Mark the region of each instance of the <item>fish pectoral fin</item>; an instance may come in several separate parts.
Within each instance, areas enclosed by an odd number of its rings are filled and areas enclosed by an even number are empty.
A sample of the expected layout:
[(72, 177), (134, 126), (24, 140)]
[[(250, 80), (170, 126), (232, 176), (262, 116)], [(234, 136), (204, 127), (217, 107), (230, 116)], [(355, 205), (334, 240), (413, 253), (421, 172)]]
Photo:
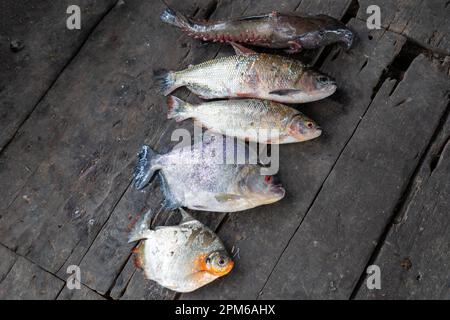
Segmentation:
[(215, 197), (218, 202), (226, 202), (231, 201), (238, 200), (242, 198), (242, 196), (234, 194), (224, 193), (220, 193), (215, 196)]
[(286, 53), (291, 54), (297, 53), (301, 51), (302, 51), (302, 46), (299, 40), (294, 40), (296, 41), (288, 41), (289, 47), (290, 45), (289, 49), (285, 50)]
[(239, 55), (251, 55), (256, 54), (256, 52), (252, 50), (234, 42), (230, 42), (230, 43), (235, 51), (236, 54)]
[(298, 89), (282, 89), (278, 90), (270, 91), (269, 94), (279, 95), (282, 96), (287, 96), (295, 94), (302, 92), (302, 90)]

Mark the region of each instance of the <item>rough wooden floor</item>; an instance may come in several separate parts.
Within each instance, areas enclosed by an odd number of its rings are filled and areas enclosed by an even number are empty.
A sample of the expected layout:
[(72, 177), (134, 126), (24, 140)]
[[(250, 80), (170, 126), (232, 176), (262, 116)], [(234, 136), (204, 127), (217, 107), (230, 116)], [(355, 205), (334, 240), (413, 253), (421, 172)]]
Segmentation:
[[(276, 10), (309, 14), (324, 13), (341, 19), (356, 31), (359, 40), (348, 53), (334, 47), (298, 55), (336, 78), (340, 88), (330, 99), (298, 107), (323, 126), (325, 134), (321, 138), (306, 143), (282, 146), (280, 175), (289, 195), (281, 202), (242, 213), (228, 214), (196, 213), (197, 217), (215, 229), (228, 246), (238, 251), (236, 267), (232, 274), (192, 294), (177, 295), (145, 279), (130, 260), (132, 245), (126, 243), (129, 226), (143, 211), (152, 208), (159, 211), (158, 223), (170, 223), (170, 215), (161, 209), (161, 194), (157, 182), (140, 193), (129, 187), (137, 150), (144, 141), (163, 153), (171, 147), (170, 133), (178, 125), (165, 119), (166, 108), (163, 97), (152, 87), (152, 72), (158, 68), (177, 69), (218, 56), (232, 54), (226, 45), (200, 43), (159, 22), (158, 16), (164, 7), (160, 0), (122, 0), (76, 1), (82, 9), (82, 30), (70, 31), (65, 28), (66, 9), (74, 0), (4, 1), (0, 5), (0, 21), (0, 298), (75, 299), (181, 299), (241, 298), (254, 299), (283, 298), (366, 299), (389, 298), (450, 298), (450, 135), (449, 102), (450, 6), (448, 1), (328, 0), (196, 0), (177, 2), (174, 6), (185, 13), (201, 18), (221, 18), (267, 12)], [(377, 3), (382, 9), (382, 29), (369, 31), (366, 26), (366, 7)], [(366, 267), (373, 264), (381, 266), (382, 290), (368, 290), (365, 284)], [(82, 290), (68, 290), (65, 286), (68, 265), (80, 265)], [(13, 40), (21, 40), (23, 48), (9, 48)], [(178, 95), (191, 101), (196, 98), (181, 90)]]

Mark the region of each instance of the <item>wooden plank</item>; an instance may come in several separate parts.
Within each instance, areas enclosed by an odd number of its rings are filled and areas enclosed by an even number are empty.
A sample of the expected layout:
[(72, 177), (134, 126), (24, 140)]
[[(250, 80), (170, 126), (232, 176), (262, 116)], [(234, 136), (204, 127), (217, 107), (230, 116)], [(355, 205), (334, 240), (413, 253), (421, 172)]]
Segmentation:
[(381, 10), (381, 23), (383, 27), (394, 32), (400, 33), (410, 38), (419, 43), (423, 46), (446, 54), (450, 54), (450, 36), (448, 30), (450, 30), (450, 21), (448, 18), (450, 15), (450, 6), (448, 1), (413, 1), (403, 0), (399, 1), (379, 0), (359, 0), (360, 8), (357, 17), (366, 20), (369, 16), (366, 12), (368, 5), (378, 5)]
[(317, 298), (342, 299), (349, 298), (375, 247), (379, 238), (390, 219), (416, 167), (449, 103), (448, 89), (450, 85), (450, 79), (447, 74), (447, 70), (443, 70), (421, 55), (415, 59), (402, 80), (396, 88), (396, 80), (386, 80), (381, 88), (352, 138), (344, 150), (304, 220), (276, 265), (263, 291), (262, 298)]
[(415, 179), (410, 198), (405, 203), (388, 234), (378, 255), (372, 263), (379, 266), (381, 271), (381, 290), (368, 290), (364, 281), (356, 295), (356, 299), (450, 299), (450, 280), (449, 276), (450, 264), (450, 233), (450, 221), (448, 217), (450, 209), (450, 119), (448, 116), (445, 125), (428, 153)]
[[(69, 0), (55, 1), (25, 1), (3, 0), (1, 7), (0, 36), (0, 68), (2, 75), (0, 79), (0, 130), (0, 152), (15, 134), (18, 129), (69, 61), (77, 52), (94, 27), (103, 16), (114, 4), (117, 0), (104, 0), (96, 1), (82, 0), (75, 2), (81, 8), (82, 20), (81, 30), (70, 30), (66, 29), (67, 7), (75, 3)], [(20, 130), (17, 135), (21, 134)]]
[[(98, 27), (75, 60), (60, 77), (52, 90), (48, 93), (24, 127), (23, 134), (12, 142), (4, 155), (15, 168), (3, 167), (0, 173), (2, 184), (2, 205), (7, 206), (1, 211), (0, 228), (0, 241), (4, 244), (53, 272), (61, 271), (65, 263), (77, 264), (90, 246), (130, 182), (135, 160), (136, 152), (150, 131), (157, 135), (165, 121), (165, 113), (158, 108), (164, 105), (164, 99), (151, 87), (152, 69), (163, 66), (174, 69), (190, 49), (186, 46), (178, 45), (179, 32), (163, 34), (155, 31), (160, 28), (161, 22), (155, 18), (150, 23), (148, 13), (162, 10), (161, 2), (157, 6), (149, 2), (127, 2), (114, 8)], [(164, 43), (165, 47), (160, 46), (157, 55), (152, 47), (154, 43)]]
[[(143, 279), (140, 271), (135, 274), (133, 268), (125, 266), (131, 266), (130, 256), (131, 248), (136, 244), (126, 244), (130, 230), (130, 212), (133, 220), (140, 217), (136, 213), (142, 213), (150, 209), (160, 211), (158, 224), (163, 224), (172, 213), (160, 209), (163, 200), (158, 181), (154, 181), (151, 186), (139, 192), (131, 188), (127, 191), (98, 237), (82, 261), (80, 266), (85, 273), (86, 285), (100, 292), (106, 292), (113, 286), (111, 291), (116, 298), (122, 295), (126, 298), (133, 297), (139, 299), (143, 296), (148, 297), (166, 299), (174, 297), (174, 293), (163, 289), (155, 289), (156, 285), (148, 281), (141, 283), (134, 279)], [(204, 45), (196, 40), (180, 35), (178, 30), (167, 28), (167, 32), (179, 36), (188, 43), (190, 50), (186, 58), (180, 59), (175, 69), (184, 68), (189, 64), (206, 60), (217, 54), (219, 46), (211, 46), (206, 50)], [(172, 131), (176, 128), (192, 129), (192, 124), (187, 122), (180, 125), (170, 121), (161, 121), (161, 129), (155, 132), (147, 133), (148, 137), (145, 142), (152, 146), (161, 153), (167, 152), (175, 143), (170, 140)], [(214, 12), (214, 18), (217, 14), (230, 15), (240, 8), (241, 12), (248, 3), (244, 2), (222, 1)], [(223, 215), (202, 213), (195, 216), (202, 217), (201, 221), (211, 225), (217, 224)], [(159, 95), (156, 99), (161, 100), (161, 105), (166, 100)], [(162, 5), (154, 14), (157, 15), (162, 9)], [(161, 111), (155, 110), (155, 118)], [(228, 55), (232, 49), (226, 48)], [(155, 64), (154, 69), (160, 67)]]
[[(323, 63), (323, 71), (335, 77), (340, 88), (338, 92), (329, 99), (301, 106), (302, 110), (318, 122), (324, 129), (324, 133), (319, 139), (301, 144), (285, 145), (280, 148), (280, 177), (287, 190), (287, 197), (278, 203), (242, 213), (232, 214), (220, 230), (219, 235), (230, 247), (234, 245), (240, 250), (240, 258), (233, 273), (224, 279), (194, 293), (181, 296), (185, 298), (216, 298), (225, 299), (232, 298), (255, 299), (263, 286), (281, 253), (298, 226), (337, 158), (371, 101), (371, 95), (383, 71), (398, 53), (405, 40), (397, 34), (381, 31), (371, 31), (373, 40), (358, 41), (352, 51), (342, 52), (338, 49), (334, 50)], [(368, 39), (368, 29), (360, 20), (352, 21), (350, 25), (361, 39)]]
[[(115, 284), (111, 292), (111, 297), (116, 298), (122, 297), (125, 299), (135, 298), (140, 299), (144, 297), (152, 299), (166, 299), (173, 298), (174, 294), (166, 290), (159, 288), (152, 282), (146, 283), (141, 273), (137, 274), (133, 270), (131, 261), (128, 261), (126, 266), (117, 279)], [(212, 17), (217, 19), (250, 14), (255, 14), (273, 11), (273, 5), (268, 1), (262, 1), (246, 3), (244, 2), (232, 2), (230, 3), (221, 1), (214, 12)], [(218, 226), (225, 215), (216, 213), (198, 212), (193, 213), (195, 217), (212, 228)], [(299, 1), (296, 0), (292, 1), (280, 1), (275, 9), (285, 12), (292, 12), (295, 8), (299, 8)], [(330, 1), (315, 2), (313, 1), (303, 1), (304, 8), (308, 8), (312, 14), (319, 12), (325, 3), (330, 7)], [(339, 1), (339, 4), (332, 8), (335, 10), (339, 9), (343, 12), (349, 1)], [(219, 52), (219, 56), (233, 54), (229, 47), (225, 47)], [(165, 145), (170, 145), (168, 135), (158, 142), (158, 146)], [(183, 124), (180, 126), (192, 130), (191, 125)], [(169, 134), (175, 127), (171, 126), (167, 131)], [(311, 58), (306, 54), (300, 55), (307, 59)], [(124, 198), (129, 197), (127, 192)]]
[(94, 291), (90, 289), (83, 285), (82, 285), (80, 289), (75, 289), (69, 290), (66, 285), (64, 288), (59, 295), (58, 294), (57, 300), (105, 300), (105, 298)]
[(4, 267), (6, 264), (3, 260), (4, 256), (7, 261), (14, 261), (0, 283), (0, 300), (17, 300), (40, 299), (50, 300), (55, 299), (62, 288), (65, 282), (44, 270), (35, 264), (24, 258), (16, 255), (11, 250), (9, 253), (5, 253), (6, 248), (0, 245), (0, 251), (2, 259), (0, 270), (4, 274)]

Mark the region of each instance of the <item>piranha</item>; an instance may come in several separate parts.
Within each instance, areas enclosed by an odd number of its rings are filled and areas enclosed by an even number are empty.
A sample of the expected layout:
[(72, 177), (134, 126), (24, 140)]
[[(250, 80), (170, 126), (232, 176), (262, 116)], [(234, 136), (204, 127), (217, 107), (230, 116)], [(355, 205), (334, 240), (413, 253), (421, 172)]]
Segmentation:
[(160, 226), (150, 230), (151, 221), (153, 216), (152, 211), (147, 212), (129, 236), (129, 242), (144, 240), (132, 251), (136, 254), (134, 262), (137, 267), (142, 269), (146, 278), (154, 281), (162, 286), (177, 292), (191, 292), (227, 274), (233, 269), (234, 263), (227, 252), (223, 243), (215, 233), (186, 212), (180, 208), (182, 217), (181, 222), (174, 226)]
[(335, 43), (343, 43), (349, 50), (354, 40), (354, 34), (346, 25), (334, 18), (326, 15), (306, 16), (298, 16), (282, 14), (277, 12), (266, 14), (239, 18), (226, 21), (212, 21), (204, 22), (188, 18), (168, 7), (160, 16), (161, 20), (167, 23), (178, 27), (190, 36), (201, 39), (205, 41), (224, 42), (236, 42), (271, 48), (285, 49), (289, 53), (299, 52), (303, 49), (313, 49), (329, 45)]
[(174, 96), (169, 96), (167, 101), (168, 105), (168, 119), (174, 119), (178, 122), (191, 118), (197, 123), (215, 133), (236, 137), (243, 140), (269, 144), (281, 144), (305, 141), (319, 137), (322, 132), (321, 128), (313, 121), (295, 109), (282, 104), (266, 100), (248, 99), (222, 100), (202, 103), (197, 105), (190, 104)]
[[(234, 144), (226, 143), (227, 141), (220, 136), (211, 135), (192, 145), (180, 146), (165, 154), (158, 154), (145, 144), (140, 150), (138, 163), (134, 176), (134, 187), (140, 190), (146, 186), (157, 171), (162, 184), (162, 189), (165, 199), (165, 207), (173, 209), (183, 207), (196, 210), (219, 212), (236, 212), (275, 202), (283, 198), (285, 194), (285, 190), (273, 175), (263, 175), (262, 167), (257, 164), (250, 164), (249, 158), (236, 162), (237, 149)], [(226, 161), (231, 153), (233, 161)]]
[(238, 44), (232, 43), (237, 55), (213, 59), (177, 72), (171, 71), (156, 75), (156, 79), (162, 92), (167, 95), (179, 87), (185, 86), (191, 91), (203, 99), (226, 98), (255, 98), (275, 101), (283, 103), (304, 103), (323, 99), (333, 94), (337, 88), (335, 81), (331, 78), (307, 67), (299, 61), (282, 56), (266, 54), (259, 54)]

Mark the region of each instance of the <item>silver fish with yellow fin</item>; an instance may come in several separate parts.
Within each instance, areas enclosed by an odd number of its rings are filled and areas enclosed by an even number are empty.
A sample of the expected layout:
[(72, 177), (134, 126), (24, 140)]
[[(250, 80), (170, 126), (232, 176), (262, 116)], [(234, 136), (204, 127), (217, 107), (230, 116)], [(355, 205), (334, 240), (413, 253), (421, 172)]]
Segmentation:
[(234, 263), (225, 248), (222, 242), (214, 232), (181, 209), (182, 219), (178, 226), (159, 226), (153, 230), (149, 228), (152, 216), (152, 212), (147, 212), (129, 236), (129, 242), (144, 240), (134, 249), (135, 257), (135, 265), (142, 269), (146, 278), (155, 281), (162, 286), (177, 292), (191, 292), (227, 274), (233, 269)]
[(229, 98), (255, 98), (287, 103), (304, 103), (323, 99), (333, 94), (337, 88), (335, 81), (331, 78), (319, 72), (313, 70), (296, 60), (280, 56), (254, 52), (237, 44), (232, 43), (237, 55), (219, 58), (198, 64), (181, 71), (172, 71), (157, 75), (156, 79), (162, 92), (167, 95), (176, 89), (185, 86), (202, 99)]
[[(233, 212), (245, 210), (262, 205), (277, 202), (285, 196), (285, 191), (274, 175), (264, 175), (264, 170), (260, 165), (249, 163), (248, 158), (238, 162), (238, 143), (230, 145), (222, 136), (211, 135), (192, 145), (188, 145), (175, 148), (170, 152), (162, 155), (155, 152), (148, 146), (144, 145), (139, 154), (139, 159), (134, 176), (134, 186), (138, 189), (144, 188), (157, 171), (160, 178), (165, 199), (165, 207), (173, 209), (183, 207), (196, 210), (219, 212)], [(233, 161), (228, 161), (231, 155)]]
[(197, 105), (190, 104), (174, 96), (168, 96), (168, 119), (174, 119), (178, 122), (191, 118), (195, 121), (213, 132), (225, 135), (237, 137), (242, 140), (268, 144), (279, 144), (300, 142), (316, 138), (320, 136), (322, 132), (321, 128), (313, 121), (295, 109), (282, 104), (266, 100), (246, 99), (222, 100), (202, 103)]

